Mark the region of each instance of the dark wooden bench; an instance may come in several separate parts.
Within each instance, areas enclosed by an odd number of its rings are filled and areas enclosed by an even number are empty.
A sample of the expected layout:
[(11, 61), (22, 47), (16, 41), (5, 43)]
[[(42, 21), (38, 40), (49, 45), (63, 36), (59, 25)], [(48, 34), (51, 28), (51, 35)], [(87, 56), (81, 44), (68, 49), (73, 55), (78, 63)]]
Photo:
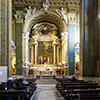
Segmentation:
[[(0, 97), (11, 97), (9, 96), (13, 97), (17, 97), (17, 100), (24, 100), (25, 92), (25, 90), (0, 90)], [(0, 98), (0, 100), (1, 100), (1, 99)]]
[[(82, 80), (80, 81), (76, 81), (74, 82), (70, 81), (68, 82), (62, 79), (58, 79), (58, 84), (57, 82), (56, 87), (61, 94), (66, 100), (100, 100), (100, 85), (99, 87), (98, 83), (96, 83), (86, 82)], [(98, 87), (98, 91), (97, 89)]]
[(98, 84), (99, 83), (94, 83), (82, 82), (63, 82), (65, 83), (58, 84), (56, 87), (59, 91), (66, 90), (66, 87), (70, 86), (68, 87), (73, 86), (81, 85), (84, 86), (90, 86), (88, 85), (93, 86), (97, 86)]
[(93, 89), (95, 90), (91, 89), (93, 90), (89, 90), (83, 89), (85, 90), (74, 90), (72, 94), (71, 91), (67, 91), (65, 96), (63, 97), (67, 100), (75, 100), (73, 99), (81, 100), (85, 100), (83, 99), (87, 100), (91, 100), (90, 99), (94, 100), (98, 100), (99, 99), (100, 100), (100, 90)]
[(29, 86), (31, 85), (27, 86), (10, 86), (12, 87), (8, 86), (7, 89), (10, 90), (24, 90), (26, 94), (26, 98), (30, 98), (35, 90), (36, 90), (36, 86), (34, 85)]
[(85, 86), (90, 85), (95, 86), (99, 84), (97, 83), (93, 83), (81, 82), (63, 82), (65, 83), (61, 83), (61, 87), (65, 90), (67, 86), (71, 86), (70, 85), (72, 86), (81, 85)]
[(86, 95), (82, 94), (84, 95), (72, 95), (74, 96), (70, 95), (65, 97), (64, 96), (65, 100), (100, 100), (100, 95), (90, 95), (86, 94), (88, 95), (84, 94)]
[(100, 90), (100, 86), (98, 85), (90, 85), (86, 84), (88, 85), (67, 85), (65, 89), (63, 89), (59, 90), (62, 95), (65, 95), (66, 91), (71, 91), (72, 94), (75, 89), (95, 89), (99, 88)]
[[(94, 85), (89, 85), (87, 84), (87, 85), (68, 85), (66, 86), (66, 90), (63, 91), (61, 92), (62, 95), (65, 94), (64, 96), (66, 100), (68, 100), (69, 97), (72, 100), (72, 99), (76, 99), (77, 98), (77, 99), (80, 98), (79, 100), (83, 99), (83, 98), (86, 99), (87, 98), (87, 100), (89, 99), (93, 99), (94, 98), (94, 99), (98, 99), (100, 97), (100, 86), (99, 85), (96, 85), (94, 84)], [(99, 88), (99, 90), (96, 90), (97, 88)], [(93, 96), (93, 98), (90, 97)], [(83, 96), (83, 95), (85, 95)], [(90, 95), (92, 95), (90, 96)]]

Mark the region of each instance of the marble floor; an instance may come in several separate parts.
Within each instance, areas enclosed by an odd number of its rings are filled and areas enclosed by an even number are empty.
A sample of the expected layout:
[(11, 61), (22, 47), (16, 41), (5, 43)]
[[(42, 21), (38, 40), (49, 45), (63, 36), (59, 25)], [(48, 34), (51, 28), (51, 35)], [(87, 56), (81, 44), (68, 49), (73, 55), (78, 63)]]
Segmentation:
[(56, 84), (37, 84), (37, 88), (34, 94), (33, 95), (30, 100), (64, 100), (63, 96), (62, 98), (61, 96), (55, 87)]

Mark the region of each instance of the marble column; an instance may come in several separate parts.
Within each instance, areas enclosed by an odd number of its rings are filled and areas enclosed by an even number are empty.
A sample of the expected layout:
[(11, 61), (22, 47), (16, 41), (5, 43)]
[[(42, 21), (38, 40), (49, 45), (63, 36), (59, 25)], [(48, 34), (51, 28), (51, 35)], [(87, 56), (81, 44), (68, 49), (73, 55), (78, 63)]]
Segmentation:
[(38, 50), (37, 52), (38, 48), (37, 50), (38, 44), (37, 40), (35, 43), (35, 64), (37, 64), (37, 56)]
[(80, 58), (81, 64), (81, 75), (85, 77), (93, 77), (97, 76), (97, 12), (98, 4), (98, 0), (81, 0), (80, 4), (81, 8), (80, 6), (81, 11), (80, 15), (80, 19), (81, 25), (80, 23), (81, 29), (81, 34), (80, 41), (81, 49), (80, 47), (81, 51), (81, 60)]
[(57, 45), (57, 64), (59, 64), (59, 45)]
[(61, 65), (62, 61), (62, 48), (61, 50), (62, 46), (60, 43), (59, 50), (59, 54), (60, 52), (59, 56), (60, 54), (59, 58), (59, 62)]
[(11, 76), (11, 41), (12, 27), (12, 0), (0, 0), (0, 66), (7, 66), (8, 68), (8, 76)]
[(34, 62), (34, 53), (33, 55), (34, 51), (34, 45), (31, 44), (31, 64), (35, 63)]
[(16, 46), (16, 74), (18, 75), (22, 75), (22, 33), (23, 35), (22, 30), (22, 23), (17, 23), (16, 21), (16, 38), (15, 42)]
[(57, 44), (57, 64), (61, 63), (60, 62), (60, 49), (61, 43), (61, 39), (58, 39)]
[[(29, 32), (25, 33), (27, 34), (26, 37), (26, 61), (28, 65), (29, 62)], [(28, 66), (27, 65), (27, 67), (28, 67)]]
[(56, 44), (57, 43), (53, 42), (54, 54), (53, 59), (53, 63), (56, 64)]
[(23, 43), (22, 48), (23, 48), (22, 51), (23, 55), (22, 53), (23, 65), (24, 67), (24, 64), (25, 60), (26, 62), (26, 51), (25, 47), (26, 43), (26, 34), (27, 33), (23, 32), (22, 37), (22, 45)]

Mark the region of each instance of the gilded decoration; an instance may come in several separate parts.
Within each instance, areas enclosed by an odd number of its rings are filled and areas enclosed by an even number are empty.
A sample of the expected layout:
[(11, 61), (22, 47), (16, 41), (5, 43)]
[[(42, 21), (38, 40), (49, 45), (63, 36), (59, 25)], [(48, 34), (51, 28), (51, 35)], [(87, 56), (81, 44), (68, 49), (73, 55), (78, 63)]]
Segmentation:
[(68, 18), (68, 14), (65, 12), (63, 8), (59, 8), (61, 9), (57, 9), (56, 12), (60, 15), (61, 19), (65, 21), (66, 25), (68, 23), (68, 19), (66, 18)]
[(80, 51), (76, 52), (75, 59), (75, 67), (76, 73), (79, 73), (80, 71), (80, 52), (78, 52)]
[(11, 54), (11, 71), (12, 75), (15, 75), (16, 73), (16, 55), (13, 51)]
[(50, 6), (49, 0), (45, 0), (45, 2), (43, 2), (43, 10), (47, 12), (49, 10), (49, 6)]
[(24, 9), (26, 13), (23, 14), (25, 18), (25, 22), (31, 15), (33, 15), (36, 10), (36, 7), (35, 7), (32, 9), (30, 5), (29, 7)]
[(15, 50), (16, 52), (16, 47), (14, 42), (15, 41), (11, 40), (11, 45), (12, 49), (11, 54), (11, 74), (14, 75), (16, 74), (16, 55)]
[[(56, 26), (54, 24), (46, 22), (42, 22), (42, 23), (37, 24), (33, 26), (32, 31), (33, 34), (36, 35), (42, 33), (40, 34), (45, 35), (46, 35), (51, 33), (51, 31), (53, 35), (57, 35), (57, 30), (58, 30)], [(41, 33), (39, 33), (39, 32), (40, 32)]]

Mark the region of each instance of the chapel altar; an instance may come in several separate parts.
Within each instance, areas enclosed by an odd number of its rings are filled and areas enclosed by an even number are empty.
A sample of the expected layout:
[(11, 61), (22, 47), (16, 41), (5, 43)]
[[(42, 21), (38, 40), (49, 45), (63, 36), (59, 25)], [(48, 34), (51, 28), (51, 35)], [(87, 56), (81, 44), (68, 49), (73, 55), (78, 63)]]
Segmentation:
[[(51, 18), (56, 16), (58, 19), (55, 20), (55, 22), (61, 21), (58, 23), (61, 23), (61, 26), (58, 27), (58, 24), (55, 24), (53, 19), (52, 22), (46, 21), (42, 21), (33, 24), (33, 20), (31, 26), (29, 28), (31, 29), (26, 33), (28, 33), (28, 37), (27, 35), (23, 35), (23, 49), (24, 47), (23, 54), (23, 66), (27, 66), (28, 68), (33, 70), (34, 72), (34, 76), (52, 76), (57, 75), (57, 70), (63, 70), (63, 72), (65, 72), (66, 60), (68, 56), (67, 57), (68, 51), (67, 45), (68, 35), (67, 30), (65, 30), (65, 27), (60, 27), (63, 26), (65, 22), (61, 22), (63, 21), (57, 16), (60, 16), (59, 13), (63, 11), (60, 9), (56, 11), (58, 12), (54, 12), (50, 10), (49, 9), (49, 13), (53, 16), (46, 15), (47, 17)], [(45, 9), (41, 9), (40, 12), (36, 12), (37, 13), (36, 15), (40, 13), (43, 14)], [(26, 20), (27, 22), (31, 20), (34, 16), (32, 15), (30, 18), (30, 20)], [(44, 19), (46, 12), (43, 16)], [(33, 13), (35, 14), (35, 12)], [(65, 17), (64, 18), (65, 20)], [(27, 27), (27, 24), (26, 25)]]
[(54, 76), (54, 74), (53, 65), (51, 64), (39, 64), (38, 67), (38, 75), (41, 76), (50, 76), (48, 77)]
[(53, 75), (53, 71), (50, 71), (46, 70), (44, 71), (40, 71), (40, 76), (53, 76), (52, 73)]

